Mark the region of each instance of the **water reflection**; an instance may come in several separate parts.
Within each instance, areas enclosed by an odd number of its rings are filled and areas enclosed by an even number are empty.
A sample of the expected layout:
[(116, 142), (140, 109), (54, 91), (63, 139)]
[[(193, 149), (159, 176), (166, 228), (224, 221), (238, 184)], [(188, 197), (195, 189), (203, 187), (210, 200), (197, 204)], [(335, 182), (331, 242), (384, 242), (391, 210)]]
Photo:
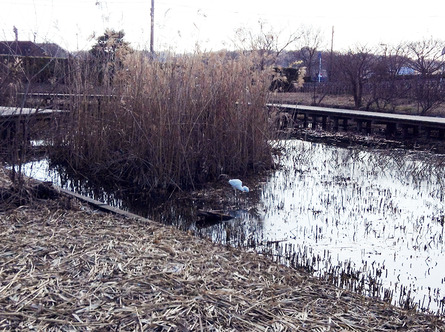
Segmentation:
[[(246, 196), (245, 201), (235, 207), (226, 207), (225, 213), (233, 214), (234, 219), (215, 223), (199, 223), (195, 201), (171, 200), (150, 205), (143, 202), (116, 200), (116, 195), (107, 195), (103, 189), (83, 189), (83, 193), (159, 221), (193, 231), (214, 241), (237, 246), (245, 246), (268, 252), (283, 262), (312, 271), (316, 275), (348, 288), (389, 300), (398, 305), (416, 304), (420, 308), (444, 314), (445, 273), (441, 266), (444, 253), (444, 220), (445, 156), (401, 150), (371, 150), (356, 148), (340, 148), (322, 144), (294, 140), (283, 142), (284, 149), (279, 161), (282, 167), (273, 173)], [(88, 188), (84, 183), (76, 183), (69, 179), (63, 179), (68, 186)], [(57, 182), (57, 176), (54, 172), (51, 179)], [(227, 185), (228, 196), (233, 190)]]
[[(422, 307), (438, 310), (445, 291), (444, 280), (445, 274), (441, 266), (444, 252), (443, 228), (444, 202), (443, 194), (444, 178), (443, 157), (402, 151), (371, 151), (355, 149), (343, 149), (325, 145), (297, 141), (287, 143), (285, 156), (282, 161), (283, 169), (275, 173), (263, 188), (262, 197), (265, 212), (262, 218), (264, 239), (285, 239), (279, 252), (288, 253), (296, 252), (293, 264), (312, 267), (320, 277), (337, 271), (335, 277), (338, 284), (343, 283), (342, 273), (349, 269), (359, 272), (350, 288), (363, 287), (372, 295), (377, 295), (377, 289), (388, 288), (393, 292), (393, 302), (401, 304), (412, 298)], [(363, 277), (369, 282), (362, 286), (358, 282)], [(374, 279), (379, 283), (376, 290)]]

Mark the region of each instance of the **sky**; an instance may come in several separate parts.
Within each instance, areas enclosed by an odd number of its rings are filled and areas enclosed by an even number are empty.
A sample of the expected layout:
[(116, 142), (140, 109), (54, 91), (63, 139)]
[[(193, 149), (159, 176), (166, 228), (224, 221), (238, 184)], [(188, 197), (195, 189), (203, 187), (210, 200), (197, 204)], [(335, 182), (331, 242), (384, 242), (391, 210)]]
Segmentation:
[[(197, 44), (202, 51), (214, 51), (222, 49), (232, 49), (236, 30), (242, 28), (258, 34), (260, 21), (279, 38), (279, 43), (283, 43), (292, 33), (296, 33), (302, 29), (319, 31), (323, 41), (321, 50), (330, 50), (334, 28), (333, 42), (334, 50), (341, 51), (360, 46), (394, 45), (404, 41), (414, 41), (431, 38), (445, 40), (445, 0), (424, 0), (420, 2), (407, 0), (378, 0), (368, 1), (346, 0), (324, 0), (312, 1), (290, 0), (274, 1), (252, 0), (226, 0), (222, 1), (202, 0), (154, 0), (155, 6), (154, 51), (170, 50), (178, 52), (189, 52), (194, 50)], [(0, 40), (11, 40), (15, 38), (13, 27), (17, 27), (19, 40), (29, 40), (39, 42), (53, 42), (70, 51), (89, 50), (97, 37), (103, 34), (105, 29), (124, 30), (126, 38), (135, 49), (149, 49), (151, 0), (0, 0)]]

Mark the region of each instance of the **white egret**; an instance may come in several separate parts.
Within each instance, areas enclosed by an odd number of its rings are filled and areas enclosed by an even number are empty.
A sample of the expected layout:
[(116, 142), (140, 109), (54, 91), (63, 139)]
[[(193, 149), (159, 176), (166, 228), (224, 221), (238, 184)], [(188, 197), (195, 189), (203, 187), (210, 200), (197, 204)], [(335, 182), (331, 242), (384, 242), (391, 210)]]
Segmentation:
[(243, 192), (249, 192), (249, 188), (247, 186), (243, 186), (242, 183), (242, 181), (238, 179), (231, 179), (228, 181), (231, 186), (235, 189), (235, 193), (237, 189)]

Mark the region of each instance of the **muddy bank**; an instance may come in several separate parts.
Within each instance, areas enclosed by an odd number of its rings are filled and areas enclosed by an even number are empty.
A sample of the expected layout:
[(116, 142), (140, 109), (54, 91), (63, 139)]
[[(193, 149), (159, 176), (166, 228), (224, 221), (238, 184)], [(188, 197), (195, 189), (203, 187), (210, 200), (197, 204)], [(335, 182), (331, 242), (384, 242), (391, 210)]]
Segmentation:
[(290, 138), (338, 146), (341, 147), (348, 147), (352, 146), (379, 149), (403, 149), (423, 151), (429, 151), (434, 153), (445, 154), (445, 142), (440, 140), (432, 139), (425, 137), (403, 139), (389, 139), (381, 135), (376, 134), (370, 135), (364, 135), (352, 132), (331, 132), (318, 129), (314, 130), (310, 129), (295, 128), (291, 129), (285, 130), (280, 133), (280, 138)]
[[(5, 330), (113, 330), (131, 331), (154, 330), (212, 330), (237, 331), (244, 330), (263, 331), (267, 329), (284, 331), (343, 330), (369, 330), (388, 331), (396, 329), (407, 331), (445, 331), (445, 324), (442, 318), (397, 308), (378, 300), (364, 297), (335, 287), (312, 277), (303, 271), (298, 271), (273, 263), (267, 258), (257, 254), (215, 244), (208, 240), (197, 238), (191, 234), (147, 220), (126, 218), (97, 211), (93, 208), (65, 195), (38, 198), (30, 195), (17, 206), (2, 205), (0, 224), (1, 241), (0, 246), (0, 329)], [(11, 185), (2, 169), (0, 184), (5, 192)]]

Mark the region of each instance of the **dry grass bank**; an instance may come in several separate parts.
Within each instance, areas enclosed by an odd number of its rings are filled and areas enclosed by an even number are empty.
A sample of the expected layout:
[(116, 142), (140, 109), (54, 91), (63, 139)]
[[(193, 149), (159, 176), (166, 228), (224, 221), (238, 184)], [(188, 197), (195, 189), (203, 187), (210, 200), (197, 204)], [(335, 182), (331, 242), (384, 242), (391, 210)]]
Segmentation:
[[(326, 107), (335, 107), (349, 109), (355, 109), (353, 96), (347, 95), (337, 95), (331, 94), (324, 95), (316, 92), (315, 98), (317, 106)], [(271, 102), (287, 103), (291, 104), (312, 105), (314, 102), (314, 94), (309, 92), (294, 92), (292, 93), (274, 93), (270, 95), (269, 100)], [(394, 112), (404, 114), (412, 114), (417, 115), (418, 113), (415, 104), (402, 100), (400, 100), (395, 110), (388, 109), (387, 112)], [(427, 114), (429, 116), (445, 116), (445, 105), (441, 105)]]
[[(0, 330), (79, 331), (93, 330), (144, 331), (338, 331), (445, 331), (444, 319), (395, 308), (380, 301), (358, 295), (317, 280), (304, 272), (294, 270), (274, 263), (260, 255), (218, 245), (206, 240), (157, 223), (130, 219), (95, 211), (73, 199), (62, 196), (54, 200), (34, 199), (24, 205), (0, 212)], [(0, 176), (0, 185), (4, 191), (11, 186), (2, 169)]]
[[(314, 102), (314, 97), (312, 93), (304, 92), (290, 92), (288, 93), (271, 93), (268, 99), (272, 102), (276, 102), (293, 104), (310, 105)], [(352, 96), (346, 95), (325, 95), (319, 105), (320, 106), (333, 106), (335, 105), (342, 108), (354, 108), (354, 101)], [(317, 93), (316, 98), (317, 103), (320, 97)]]

